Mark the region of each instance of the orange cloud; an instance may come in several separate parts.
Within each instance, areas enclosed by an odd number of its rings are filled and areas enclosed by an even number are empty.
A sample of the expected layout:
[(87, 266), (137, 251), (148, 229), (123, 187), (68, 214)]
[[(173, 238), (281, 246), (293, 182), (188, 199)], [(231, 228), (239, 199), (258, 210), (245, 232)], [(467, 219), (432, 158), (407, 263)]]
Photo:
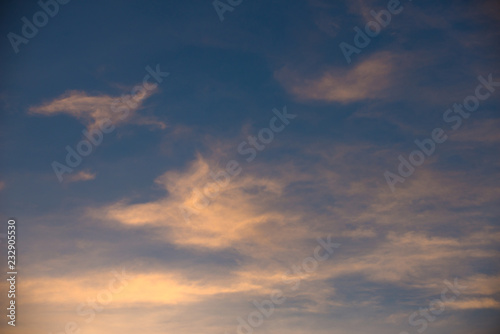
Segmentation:
[[(137, 204), (127, 204), (124, 200), (103, 208), (90, 210), (89, 214), (126, 225), (146, 225), (163, 227), (168, 228), (162, 236), (171, 242), (181, 245), (214, 248), (220, 248), (232, 246), (236, 243), (256, 238), (259, 233), (258, 226), (271, 221), (283, 222), (286, 216), (281, 213), (263, 210), (257, 203), (262, 203), (267, 198), (272, 198), (280, 195), (283, 187), (278, 181), (264, 178), (258, 178), (250, 175), (242, 176), (234, 176), (226, 186), (219, 186), (210, 176), (211, 171), (218, 172), (214, 165), (199, 156), (186, 172), (182, 173), (170, 171), (157, 178), (156, 183), (164, 187), (168, 195), (153, 202)], [(208, 200), (201, 193), (208, 189), (216, 193), (208, 205), (203, 202)], [(184, 210), (194, 211), (187, 221)]]
[(100, 124), (109, 120), (112, 124), (116, 125), (130, 122), (135, 124), (144, 125), (152, 125), (164, 129), (166, 124), (153, 118), (138, 115), (137, 112), (142, 106), (143, 102), (156, 92), (157, 88), (148, 90), (144, 89), (144, 94), (140, 95), (125, 95), (120, 98), (107, 95), (103, 95), (91, 96), (82, 91), (72, 90), (53, 100), (38, 106), (34, 106), (29, 109), (32, 114), (38, 114), (46, 116), (52, 116), (58, 114), (66, 114), (76, 118), (80, 121), (90, 130), (99, 128)]
[(290, 93), (300, 100), (314, 100), (330, 102), (350, 103), (361, 100), (368, 99), (382, 98), (388, 96), (388, 90), (393, 83), (395, 72), (398, 67), (399, 58), (392, 54), (387, 52), (381, 52), (356, 65), (353, 69), (339, 68), (331, 68), (327, 69), (317, 77), (313, 78), (308, 78), (286, 67), (276, 72), (275, 76), (287, 90)]
[(445, 306), (452, 308), (452, 309), (465, 310), (488, 309), (500, 309), (500, 302), (492, 298), (475, 298), (477, 299), (458, 300), (454, 302), (449, 303)]
[(82, 181), (87, 181), (92, 180), (96, 178), (96, 175), (97, 174), (86, 171), (81, 171), (79, 172), (74, 174), (70, 174), (65, 180), (70, 183)]

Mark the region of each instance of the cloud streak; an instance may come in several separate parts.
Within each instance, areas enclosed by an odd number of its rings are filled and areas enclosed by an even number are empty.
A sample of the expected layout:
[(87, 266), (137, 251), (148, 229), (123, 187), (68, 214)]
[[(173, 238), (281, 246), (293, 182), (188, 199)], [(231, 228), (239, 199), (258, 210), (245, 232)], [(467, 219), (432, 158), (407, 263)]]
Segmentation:
[(323, 71), (317, 76), (312, 78), (296, 72), (292, 69), (285, 67), (275, 73), (277, 80), (284, 85), (287, 91), (299, 100), (312, 101), (337, 102), (345, 104), (368, 99), (379, 99), (389, 96), (389, 89), (394, 83), (396, 72), (399, 68), (398, 64), (401, 60), (396, 55), (386, 52), (381, 52), (356, 65), (353, 69), (339, 68), (332, 67)]
[(85, 92), (75, 90), (69, 91), (55, 99), (37, 106), (33, 106), (29, 110), (31, 114), (36, 114), (46, 116), (53, 116), (59, 114), (65, 114), (73, 117), (77, 119), (86, 126), (89, 131), (96, 129), (105, 121), (110, 120), (113, 125), (121, 125), (129, 123), (140, 125), (145, 125), (157, 127), (162, 129), (166, 128), (166, 124), (152, 117), (142, 116), (137, 112), (142, 109), (145, 101), (155, 93), (157, 89), (145, 90), (142, 95), (135, 95), (127, 94), (120, 97), (115, 97), (108, 95), (89, 95)]

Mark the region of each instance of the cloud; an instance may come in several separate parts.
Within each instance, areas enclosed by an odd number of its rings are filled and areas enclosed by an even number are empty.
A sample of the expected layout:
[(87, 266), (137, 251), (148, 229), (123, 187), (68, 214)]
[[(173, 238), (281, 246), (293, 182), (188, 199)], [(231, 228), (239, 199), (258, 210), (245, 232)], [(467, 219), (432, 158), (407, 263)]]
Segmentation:
[[(129, 204), (124, 200), (103, 208), (90, 210), (90, 214), (94, 217), (100, 217), (131, 226), (154, 226), (166, 228), (164, 236), (169, 241), (179, 245), (214, 248), (229, 247), (245, 240), (259, 238), (258, 226), (273, 221), (283, 222), (284, 218), (283, 214), (276, 210), (264, 210), (261, 206), (266, 199), (271, 200), (282, 192), (282, 186), (278, 181), (265, 178), (248, 175), (233, 177), (227, 185), (220, 187), (211, 175), (218, 173), (220, 169), (213, 162), (208, 161), (199, 155), (186, 172), (169, 171), (157, 178), (155, 182), (166, 190), (168, 195), (153, 202), (134, 204)], [(211, 201), (206, 193), (214, 195)], [(221, 177), (218, 182), (224, 182)]]
[(349, 231), (343, 231), (342, 236), (354, 239), (363, 238), (371, 238), (376, 237), (377, 234), (374, 230), (370, 229), (357, 228), (357, 229)]
[[(489, 296), (494, 295), (500, 293), (500, 276), (490, 276), (481, 274), (472, 276), (466, 279), (463, 284), (467, 286), (465, 293), (467, 294)], [(494, 240), (498, 240), (499, 235), (498, 234), (493, 236)]]
[(275, 73), (275, 77), (285, 88), (290, 93), (300, 100), (306, 100), (332, 102), (349, 103), (367, 99), (376, 99), (388, 96), (388, 89), (393, 85), (396, 70), (399, 66), (400, 58), (388, 52), (381, 52), (372, 56), (366, 60), (356, 65), (353, 69), (332, 67), (328, 68), (315, 77), (310, 78), (306, 75), (300, 74), (288, 67), (283, 68)]
[[(203, 282), (187, 281), (180, 276), (170, 273), (136, 273), (127, 271), (125, 272), (132, 277), (121, 284), (124, 288), (113, 297), (113, 307), (129, 307), (135, 304), (142, 303), (161, 305), (191, 303), (207, 297), (219, 294), (249, 291), (258, 288), (244, 281), (221, 282), (220, 286), (212, 282), (208, 284)], [(90, 274), (83, 278), (40, 278), (28, 280), (24, 283), (24, 290), (30, 293), (29, 303), (76, 304), (84, 302), (89, 298), (96, 297), (100, 292), (109, 288), (110, 283), (115, 281), (112, 273), (97, 273)]]
[(38, 106), (34, 106), (29, 109), (31, 114), (37, 114), (47, 116), (52, 116), (58, 114), (67, 114), (77, 119), (85, 125), (89, 131), (93, 129), (99, 128), (102, 123), (109, 120), (113, 125), (121, 125), (127, 123), (142, 125), (151, 125), (162, 129), (166, 128), (166, 124), (152, 117), (141, 116), (136, 112), (141, 109), (145, 100), (155, 93), (157, 89), (145, 90), (142, 95), (137, 94), (133, 96), (129, 94), (124, 95), (120, 98), (107, 95), (100, 95), (92, 96), (82, 91), (72, 90), (53, 100)]
[(452, 308), (452, 309), (465, 310), (489, 309), (500, 309), (500, 302), (492, 298), (477, 298), (475, 299), (459, 300), (446, 304), (446, 306)]
[(96, 178), (96, 175), (97, 174), (86, 171), (80, 171), (80, 172), (72, 174), (69, 175), (65, 180), (69, 183), (92, 180)]
[(463, 247), (459, 239), (434, 237), (423, 234), (419, 234), (411, 233), (389, 233), (385, 242), (378, 242), (372, 249), (359, 252), (355, 257), (336, 261), (335, 265), (331, 267), (329, 273), (323, 273), (329, 277), (339, 277), (360, 274), (370, 282), (386, 282), (405, 287), (432, 288), (441, 284), (437, 278), (443, 272), (452, 272), (462, 260), (462, 269), (466, 269), (463, 261), (470, 263), (478, 258), (491, 259), (499, 255), (496, 253), (492, 253), (475, 246)]

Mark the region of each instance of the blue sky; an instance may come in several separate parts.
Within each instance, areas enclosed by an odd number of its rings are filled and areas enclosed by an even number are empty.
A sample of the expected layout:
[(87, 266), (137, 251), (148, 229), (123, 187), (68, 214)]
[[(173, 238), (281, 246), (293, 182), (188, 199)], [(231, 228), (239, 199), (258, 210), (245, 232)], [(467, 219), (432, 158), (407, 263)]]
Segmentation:
[[(1, 332), (12, 333), (197, 333), (341, 334), (376, 333), (497, 333), (500, 302), (498, 199), (500, 75), (498, 70), (500, 6), (494, 1), (333, 1), (319, 0), (285, 1), (70, 1), (65, 4), (44, 0), (59, 9), (32, 38), (23, 37), (23, 16), (31, 23), (42, 7), (36, 1), (4, 2), (0, 29), (4, 35), (0, 71), (0, 220), (17, 219), (19, 288), (17, 329), (1, 322)], [(376, 19), (371, 13), (389, 12), (390, 20), (363, 48), (356, 42), (357, 31)], [(71, 167), (66, 160), (67, 147), (77, 153), (84, 143), (91, 152)], [(269, 318), (254, 305), (271, 300), (274, 309)], [(342, 42), (358, 49), (348, 62), (340, 46)], [(327, 240), (340, 244), (332, 254), (320, 244)], [(9, 33), (28, 40), (13, 47)], [(273, 291), (283, 293), (284, 302), (272, 302)], [(233, 9), (218, 15), (213, 3)], [(427, 143), (427, 154), (415, 141)], [(84, 135), (91, 132), (95, 145)]]

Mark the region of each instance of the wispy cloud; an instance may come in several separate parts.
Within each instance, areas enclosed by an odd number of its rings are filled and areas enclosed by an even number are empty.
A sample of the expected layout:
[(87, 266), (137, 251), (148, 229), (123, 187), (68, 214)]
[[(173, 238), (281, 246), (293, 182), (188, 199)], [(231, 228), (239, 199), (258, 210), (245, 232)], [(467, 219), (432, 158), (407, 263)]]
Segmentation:
[(452, 309), (465, 310), (489, 309), (500, 309), (500, 302), (492, 298), (475, 298), (477, 299), (457, 300), (446, 305)]
[(353, 69), (332, 67), (325, 70), (316, 77), (310, 77), (310, 75), (299, 73), (288, 67), (283, 68), (275, 73), (275, 76), (287, 90), (290, 93), (300, 100), (313, 100), (331, 102), (349, 103), (362, 100), (382, 98), (388, 95), (388, 90), (394, 83), (394, 78), (400, 58), (388, 52), (384, 52), (373, 55), (368, 59), (356, 65)]
[(96, 178), (96, 174), (88, 171), (80, 171), (80, 172), (73, 174), (68, 175), (66, 179), (65, 180), (69, 183), (92, 180)]
[(57, 98), (37, 106), (34, 106), (29, 109), (30, 113), (47, 116), (51, 116), (59, 114), (67, 114), (77, 119), (85, 125), (89, 130), (98, 128), (105, 121), (110, 120), (112, 124), (119, 125), (129, 123), (141, 125), (148, 125), (158, 127), (162, 129), (166, 127), (165, 123), (154, 118), (141, 115), (137, 112), (143, 108), (143, 103), (158, 90), (152, 89), (150, 90), (144, 90), (144, 94), (133, 96), (129, 94), (119, 97), (115, 97), (108, 95), (88, 95), (86, 92), (73, 90), (69, 91)]
[[(173, 171), (168, 172), (157, 178), (156, 183), (165, 189), (169, 195), (152, 202), (137, 204), (129, 204), (124, 201), (90, 212), (95, 217), (102, 217), (128, 225), (138, 226), (143, 225), (167, 227), (169, 232), (165, 231), (165, 236), (169, 241), (180, 245), (213, 248), (228, 247), (245, 240), (257, 237), (259, 225), (277, 219), (281, 222), (284, 218), (282, 213), (263, 211), (256, 203), (261, 203), (266, 198), (271, 198), (280, 194), (283, 187), (275, 180), (254, 177), (250, 175), (235, 177), (228, 186), (224, 187), (208, 207), (201, 209), (205, 200), (202, 191), (207, 187), (212, 187), (216, 186), (210, 175), (218, 172), (217, 165), (212, 161), (208, 161), (199, 155), (188, 170), (180, 173)], [(183, 210), (196, 210), (200, 207), (200, 212), (190, 217), (189, 222), (185, 220)]]

